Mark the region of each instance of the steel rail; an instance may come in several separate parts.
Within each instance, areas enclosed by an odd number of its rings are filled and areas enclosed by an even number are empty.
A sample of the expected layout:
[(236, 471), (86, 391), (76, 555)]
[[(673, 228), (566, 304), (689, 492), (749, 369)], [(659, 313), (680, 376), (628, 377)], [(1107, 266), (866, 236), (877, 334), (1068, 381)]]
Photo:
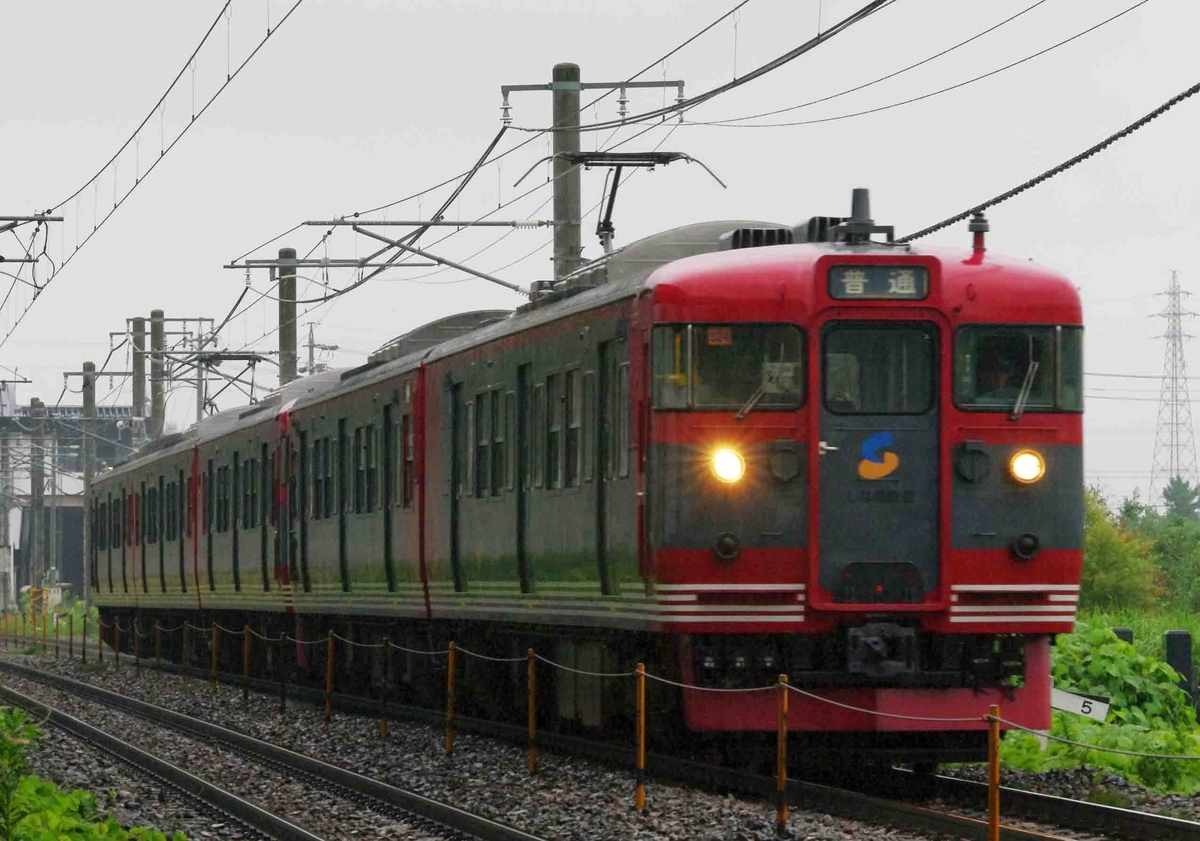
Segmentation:
[(258, 832), (281, 841), (322, 841), (319, 837), (211, 783), (59, 710), (5, 686), (0, 686), (0, 697), (12, 705), (24, 708), (47, 720), (51, 724), (90, 744), (128, 763), (143, 772), (160, 780)]
[[(541, 841), (537, 837), (506, 825), (413, 792), (404, 790), (326, 762), (209, 722), (60, 675), (6, 661), (0, 661), (0, 669), (68, 692), (205, 739), (220, 743), (289, 772), (306, 776), (327, 786), (334, 786), (360, 798), (367, 798), (380, 804), (388, 811), (399, 811), (405, 817), (432, 824), (440, 832), (462, 834), (485, 841)], [(305, 832), (305, 841), (313, 841), (315, 837)]]
[[(1167, 841), (1195, 841), (1200, 835), (1199, 822), (1002, 786), (1001, 801), (1009, 819), (1029, 820), (1072, 831), (1097, 832), (1134, 841), (1152, 838)], [(652, 752), (647, 754), (647, 771), (660, 779), (734, 789), (766, 798), (772, 790), (775, 779)], [(583, 756), (623, 768), (633, 767), (634, 748), (577, 737), (539, 731), (537, 745), (575, 756)], [(897, 794), (876, 799), (867, 815), (853, 814), (859, 792), (846, 792), (848, 809), (838, 814), (878, 821), (901, 799), (912, 796), (912, 790), (926, 783), (911, 772), (895, 770), (893, 778), (884, 782)], [(953, 798), (973, 809), (986, 810), (986, 786), (980, 783), (937, 775), (928, 781), (937, 796)], [(527, 727), (460, 715), (455, 718), (455, 728), (526, 745)], [(389, 716), (440, 726), (444, 723), (444, 711), (388, 702), (384, 707)], [(334, 708), (375, 717), (380, 713), (379, 699), (333, 692), (330, 697)], [(813, 794), (829, 795), (843, 790), (789, 779), (789, 795), (794, 803), (836, 811), (830, 803), (816, 800), (802, 801), (808, 786)], [(286, 689), (289, 696), (314, 703), (324, 703), (325, 692), (289, 680)], [(966, 817), (955, 829), (964, 838), (986, 840), (986, 823), (980, 829)], [(1045, 833), (1004, 826), (1003, 839), (1048, 839)], [(249, 678), (248, 687), (278, 696), (280, 682), (261, 678)], [(911, 808), (899, 810), (904, 820), (937, 819), (929, 810), (915, 814), (909, 804), (899, 804)], [(219, 680), (240, 688), (245, 681), (241, 674), (218, 672)], [(182, 672), (178, 664), (163, 662), (164, 671)], [(8, 665), (0, 660), (0, 670)]]

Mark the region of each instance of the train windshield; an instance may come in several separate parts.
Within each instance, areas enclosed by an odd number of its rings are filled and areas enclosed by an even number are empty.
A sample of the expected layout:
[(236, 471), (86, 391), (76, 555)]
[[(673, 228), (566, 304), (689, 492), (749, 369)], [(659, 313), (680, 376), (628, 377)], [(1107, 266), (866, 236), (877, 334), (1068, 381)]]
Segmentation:
[(753, 400), (752, 409), (760, 411), (798, 408), (803, 398), (803, 343), (799, 328), (786, 324), (693, 324), (655, 326), (653, 333), (654, 406), (660, 409), (740, 410)]
[(960, 408), (989, 411), (1012, 411), (1023, 389), (1027, 390), (1024, 409), (1033, 412), (1078, 411), (1082, 410), (1082, 329), (1077, 327), (1005, 325), (981, 325), (960, 328), (955, 341), (955, 402)]

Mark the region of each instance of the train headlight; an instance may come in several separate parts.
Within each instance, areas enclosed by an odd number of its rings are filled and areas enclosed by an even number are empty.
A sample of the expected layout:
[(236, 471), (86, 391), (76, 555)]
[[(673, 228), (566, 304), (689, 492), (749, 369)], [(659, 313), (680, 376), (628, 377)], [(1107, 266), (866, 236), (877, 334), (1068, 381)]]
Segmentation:
[(1025, 484), (1034, 484), (1043, 478), (1046, 468), (1044, 459), (1040, 453), (1032, 450), (1021, 450), (1014, 454), (1009, 461), (1009, 472), (1016, 481)]
[(736, 483), (743, 478), (745, 471), (745, 461), (741, 454), (730, 448), (721, 448), (714, 453), (712, 459), (712, 469), (715, 476), (720, 480), (727, 483)]

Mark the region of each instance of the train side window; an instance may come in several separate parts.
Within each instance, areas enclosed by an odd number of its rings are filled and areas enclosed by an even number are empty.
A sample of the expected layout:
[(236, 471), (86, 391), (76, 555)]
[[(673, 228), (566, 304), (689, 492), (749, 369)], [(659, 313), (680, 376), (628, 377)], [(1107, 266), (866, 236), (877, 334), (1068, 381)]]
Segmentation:
[(1059, 356), (1058, 408), (1063, 411), (1083, 411), (1083, 327), (1062, 327), (1058, 328)]
[(511, 391), (504, 394), (504, 439), (506, 443), (504, 450), (504, 464), (505, 488), (510, 491), (514, 490), (516, 478), (516, 429), (517, 425), (516, 416), (516, 393)]
[(415, 438), (413, 418), (411, 414), (406, 414), (402, 416), (401, 431), (401, 449), (402, 453), (401, 466), (402, 473), (401, 482), (401, 503), (404, 508), (411, 508), (414, 502), (415, 478), (414, 442)]
[(653, 387), (654, 407), (661, 409), (685, 409), (688, 405), (687, 387), (689, 360), (688, 325), (658, 325), (652, 329)]
[(534, 386), (534, 416), (532, 426), (532, 456), (531, 461), (533, 469), (533, 486), (540, 488), (544, 486), (544, 481), (546, 458), (545, 453), (546, 409), (546, 389), (544, 383), (539, 383)]
[(312, 448), (312, 515), (314, 519), (320, 519), (324, 517), (324, 481), (323, 444), (325, 440), (318, 438), (313, 441)]
[(364, 500), (365, 481), (364, 472), (364, 448), (363, 427), (355, 427), (353, 441), (353, 513), (362, 513), (365, 507)]
[(208, 468), (203, 477), (204, 487), (204, 505), (205, 509), (204, 522), (204, 529), (206, 534), (211, 534), (214, 529), (214, 492), (215, 472), (213, 460), (209, 459), (207, 467)]
[(334, 510), (334, 470), (331, 438), (327, 436), (323, 440), (322, 459), (325, 475), (324, 487), (323, 516), (327, 518), (333, 516)]
[(596, 381), (595, 372), (589, 371), (583, 374), (582, 385), (582, 401), (581, 408), (582, 414), (579, 441), (582, 480), (587, 483), (594, 479), (595, 452), (596, 404)]
[(565, 424), (564, 441), (564, 486), (574, 487), (579, 485), (581, 448), (580, 444), (582, 417), (582, 380), (579, 369), (572, 369), (565, 372), (564, 405)]
[(564, 401), (562, 391), (562, 376), (557, 373), (548, 375), (546, 390), (547, 412), (546, 455), (546, 488), (562, 488), (562, 447), (564, 412)]
[(630, 426), (631, 407), (630, 390), (630, 363), (621, 363), (617, 371), (616, 398), (616, 467), (618, 477), (627, 477), (630, 473), (630, 449), (631, 445)]
[[(474, 399), (467, 399), (465, 409), (465, 451), (463, 455), (466, 473), (464, 485), (465, 494), (469, 496), (475, 494), (475, 454), (477, 435), (475, 413), (475, 403)], [(459, 442), (455, 442), (456, 447)]]
[(377, 504), (378, 486), (378, 463), (377, 430), (374, 425), (367, 425), (364, 429), (364, 462), (365, 484), (364, 490), (365, 496), (364, 505), (365, 511), (369, 512), (373, 511)]
[(490, 489), (489, 476), (489, 446), (491, 437), (489, 406), (487, 402), (487, 392), (475, 395), (474, 406), (475, 434), (474, 441), (474, 447), (469, 455), (475, 459), (474, 472), (474, 493), (478, 498), (487, 495)]
[(193, 477), (188, 476), (186, 480), (186, 501), (187, 507), (185, 528), (187, 538), (193, 537), (193, 521), (196, 503), (194, 492)]
[(97, 550), (103, 550), (107, 548), (107, 521), (108, 511), (107, 504), (103, 502), (98, 502), (96, 508), (96, 532), (95, 541)]
[(497, 389), (490, 391), (490, 416), (489, 421), (492, 435), (491, 444), (489, 474), (491, 495), (496, 496), (500, 494), (505, 485), (505, 432), (503, 419), (501, 413), (501, 392)]

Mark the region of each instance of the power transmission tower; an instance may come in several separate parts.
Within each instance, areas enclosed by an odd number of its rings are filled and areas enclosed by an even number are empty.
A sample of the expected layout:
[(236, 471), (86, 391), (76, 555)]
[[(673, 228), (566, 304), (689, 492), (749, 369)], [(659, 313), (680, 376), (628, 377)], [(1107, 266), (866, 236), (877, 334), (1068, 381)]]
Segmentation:
[(1166, 344), (1154, 451), (1148, 501), (1155, 505), (1164, 488), (1176, 476), (1194, 485), (1199, 480), (1183, 340), (1193, 337), (1183, 332), (1182, 317), (1195, 317), (1196, 313), (1183, 308), (1182, 299), (1191, 294), (1181, 290), (1176, 271), (1172, 271), (1170, 284), (1166, 293), (1167, 305), (1158, 316), (1166, 319), (1166, 330), (1162, 337), (1166, 339)]

